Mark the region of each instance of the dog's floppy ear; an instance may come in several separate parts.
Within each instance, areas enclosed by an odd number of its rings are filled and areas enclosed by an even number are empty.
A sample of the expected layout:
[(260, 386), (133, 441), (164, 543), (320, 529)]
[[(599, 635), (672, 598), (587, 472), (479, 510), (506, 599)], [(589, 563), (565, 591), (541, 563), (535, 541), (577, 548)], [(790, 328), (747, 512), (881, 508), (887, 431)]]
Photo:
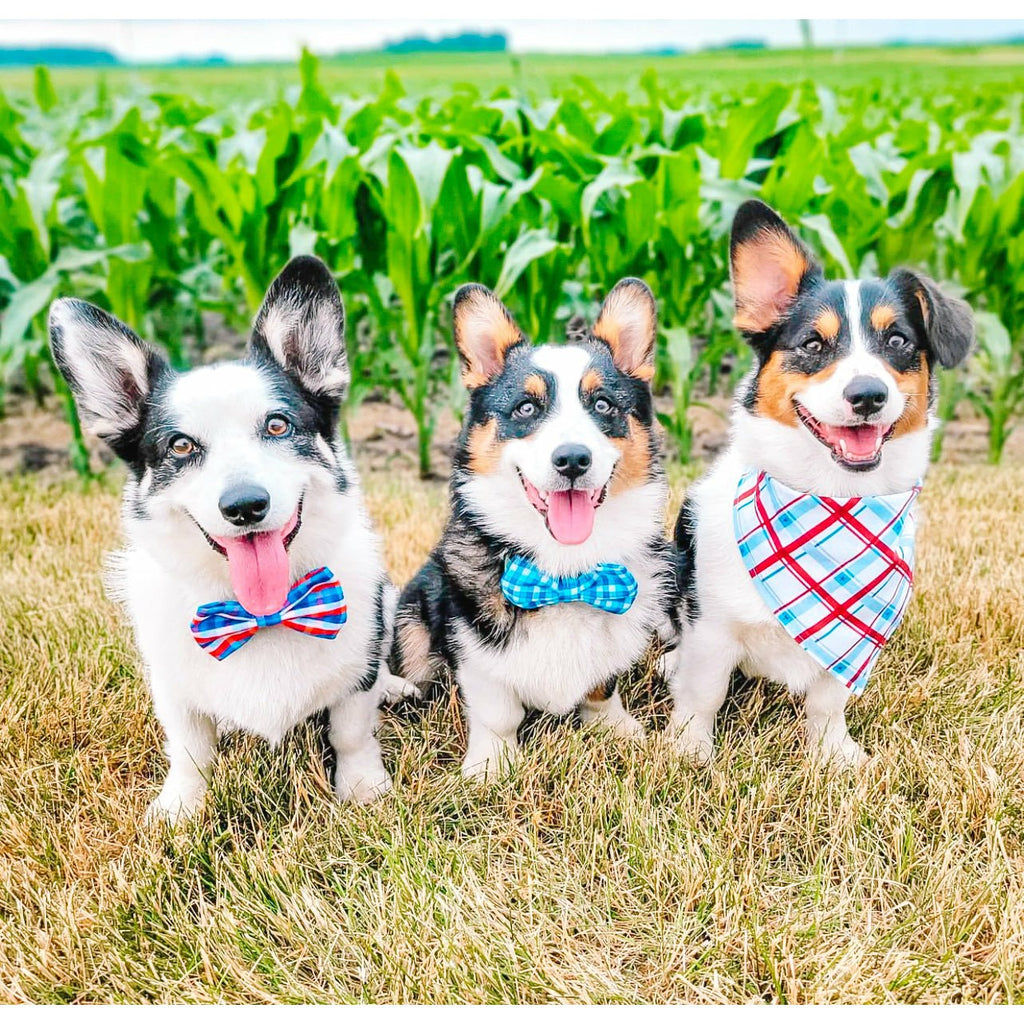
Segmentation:
[(459, 289), (453, 300), (453, 318), (455, 342), (463, 364), (462, 381), (468, 389), (478, 388), (496, 377), (503, 368), (508, 350), (517, 344), (525, 343), (525, 339), (508, 310), (492, 291), (480, 284), (466, 284)]
[(730, 246), (730, 261), (735, 300), (734, 324), (743, 334), (754, 335), (766, 331), (783, 316), (796, 298), (803, 281), (819, 271), (807, 250), (776, 212), (761, 201), (751, 199), (740, 205), (733, 222)]
[(593, 335), (610, 346), (615, 364), (622, 372), (649, 382), (654, 375), (654, 354), (657, 332), (657, 311), (654, 296), (645, 282), (636, 278), (626, 278), (619, 281), (607, 296), (593, 330)]
[(344, 336), (345, 317), (343, 303), (333, 275), (322, 261), (312, 256), (299, 256), (289, 262), (269, 287), (254, 324), (251, 345), (256, 350), (265, 350), (294, 379), (310, 393), (340, 403), (346, 392), (350, 379)]
[(913, 313), (919, 313), (930, 351), (943, 367), (951, 368), (963, 362), (972, 350), (975, 334), (974, 320), (970, 306), (963, 300), (947, 296), (933, 280), (924, 275), (902, 268), (891, 272), (890, 280), (901, 292), (908, 309)]
[(130, 461), (137, 443), (145, 404), (157, 378), (170, 370), (166, 360), (122, 322), (92, 304), (78, 299), (57, 299), (50, 307), (49, 318), (50, 343), (55, 364), (71, 389), (84, 427), (106, 441), (118, 455)]

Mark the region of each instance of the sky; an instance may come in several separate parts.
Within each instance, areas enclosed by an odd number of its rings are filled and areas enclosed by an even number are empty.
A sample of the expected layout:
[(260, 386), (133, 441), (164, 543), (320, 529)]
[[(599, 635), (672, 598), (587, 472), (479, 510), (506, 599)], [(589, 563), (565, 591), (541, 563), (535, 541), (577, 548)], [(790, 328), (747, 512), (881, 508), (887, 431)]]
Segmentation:
[[(96, 20), (0, 21), (0, 45), (28, 46), (52, 44), (87, 45), (111, 49), (125, 60), (145, 62), (221, 54), (235, 60), (293, 59), (304, 44), (318, 53), (377, 48), (383, 42), (415, 34), (433, 38), (465, 30), (505, 33), (514, 52), (614, 52), (669, 47), (692, 49), (742, 38), (762, 39), (775, 46), (792, 46), (801, 43), (796, 19), (761, 20), (741, 19), (692, 21), (675, 20), (522, 20), (498, 17), (471, 18), (307, 21), (205, 20)], [(884, 20), (825, 19), (812, 21), (815, 42), (824, 45), (846, 45), (904, 39), (916, 41), (982, 41), (1024, 34), (1024, 20)]]

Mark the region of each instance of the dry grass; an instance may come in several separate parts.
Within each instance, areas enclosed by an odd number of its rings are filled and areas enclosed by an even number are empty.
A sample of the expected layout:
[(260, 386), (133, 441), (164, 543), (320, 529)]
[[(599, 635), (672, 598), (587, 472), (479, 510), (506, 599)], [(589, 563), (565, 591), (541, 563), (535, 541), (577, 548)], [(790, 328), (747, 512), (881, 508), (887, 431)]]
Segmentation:
[[(922, 499), (929, 516), (920, 548), (917, 595), (907, 619), (851, 715), (852, 731), (876, 757), (859, 777), (823, 775), (804, 762), (789, 700), (760, 685), (742, 685), (726, 707), (713, 769), (695, 771), (674, 761), (655, 734), (635, 748), (581, 733), (566, 723), (539, 723), (513, 779), (486, 791), (470, 791), (457, 776), (461, 742), (453, 708), (445, 702), (422, 715), (386, 713), (382, 736), (398, 795), (368, 809), (332, 804), (315, 729), (307, 726), (275, 752), (244, 736), (227, 742), (205, 815), (173, 834), (145, 832), (138, 823), (164, 769), (159, 735), (127, 630), (100, 590), (101, 554), (116, 541), (116, 500), (110, 487), (0, 482), (0, 654), (4, 692), (0, 717), (0, 996), (8, 1000), (97, 1001), (1014, 1001), (1024, 996), (1024, 854), (1022, 848), (1024, 645), (1024, 468), (934, 470)], [(371, 504), (397, 578), (408, 577), (436, 535), (444, 504), (443, 487), (393, 478), (368, 480)], [(663, 711), (661, 687), (645, 679), (628, 688), (629, 702), (657, 727)]]

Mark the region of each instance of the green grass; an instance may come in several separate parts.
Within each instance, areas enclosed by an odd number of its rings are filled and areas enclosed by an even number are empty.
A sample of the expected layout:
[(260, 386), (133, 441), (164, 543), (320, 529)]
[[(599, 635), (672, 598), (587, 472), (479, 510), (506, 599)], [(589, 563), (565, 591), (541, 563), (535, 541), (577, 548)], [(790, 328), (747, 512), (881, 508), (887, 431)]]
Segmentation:
[[(674, 55), (450, 54), (396, 54), (362, 53), (322, 60), (321, 79), (328, 91), (360, 95), (381, 90), (387, 70), (395, 71), (411, 94), (423, 94), (464, 81), (488, 92), (503, 85), (544, 94), (568, 85), (575, 76), (586, 76), (608, 91), (633, 88), (645, 70), (653, 68), (665, 88), (688, 87), (700, 90), (747, 87), (760, 79), (791, 83), (810, 79), (833, 88), (874, 80), (881, 84), (916, 83), (928, 88), (955, 86), (959, 82), (1013, 83), (1018, 89), (1024, 81), (1024, 46), (967, 46), (828, 49), (814, 50), (723, 51)], [(112, 91), (163, 89), (172, 92), (189, 90), (198, 98), (269, 98), (300, 82), (296, 65), (292, 62), (201, 68), (54, 69), (52, 75), (58, 90), (80, 91), (103, 79)], [(33, 80), (31, 69), (0, 70), (0, 88), (16, 93), (31, 92)]]
[[(380, 733), (397, 792), (371, 808), (334, 805), (314, 728), (302, 727), (275, 752), (251, 737), (227, 740), (204, 814), (176, 832), (145, 831), (139, 821), (165, 770), (160, 738), (125, 621), (101, 593), (101, 558), (117, 539), (117, 501), (112, 486), (16, 478), (0, 482), (0, 993), (8, 1001), (738, 1001), (1007, 1002), (1024, 997), (1024, 603), (1020, 585), (1024, 468), (937, 467), (926, 484), (916, 599), (866, 692), (850, 709), (851, 731), (874, 757), (859, 775), (826, 775), (806, 761), (789, 699), (760, 684), (741, 684), (722, 713), (715, 764), (699, 772), (679, 762), (659, 739), (665, 708), (663, 687), (645, 676), (626, 688), (626, 700), (653, 730), (644, 745), (626, 745), (552, 722), (537, 723), (511, 779), (488, 789), (470, 788), (458, 776), (464, 737), (451, 699), (408, 716), (386, 711)], [(367, 496), (397, 580), (407, 579), (436, 537), (444, 511), (444, 486), (390, 474), (368, 476)], [(673, 511), (689, 476), (675, 467)]]

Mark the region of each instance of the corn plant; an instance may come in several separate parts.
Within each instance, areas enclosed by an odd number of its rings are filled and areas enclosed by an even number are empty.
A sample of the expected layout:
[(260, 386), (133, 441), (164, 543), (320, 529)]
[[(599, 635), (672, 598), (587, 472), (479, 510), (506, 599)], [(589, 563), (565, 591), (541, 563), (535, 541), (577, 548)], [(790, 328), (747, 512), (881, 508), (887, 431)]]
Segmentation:
[(993, 464), (1000, 462), (1006, 442), (1013, 428), (1012, 420), (1024, 410), (1024, 363), (1019, 347), (1015, 352), (1008, 332), (998, 317), (991, 313), (978, 313), (976, 317), (978, 328), (978, 350), (971, 368), (971, 382), (967, 392), (970, 403), (988, 422), (988, 461)]
[(673, 404), (664, 421), (685, 457), (692, 444), (685, 412), (708, 391), (727, 391), (750, 357), (730, 326), (727, 237), (734, 209), (749, 196), (760, 195), (796, 224), (832, 272), (851, 277), (912, 264), (953, 286), (980, 311), (981, 343), (970, 369), (944, 381), (942, 413), (951, 414), (964, 394), (989, 424), (991, 458), (998, 458), (1020, 412), (1019, 376), (1024, 339), (1024, 148), (1020, 91), (973, 84), (927, 90), (911, 82), (782, 85), (756, 77), (741, 86), (673, 87), (648, 71), (621, 93), (577, 76), (556, 94), (506, 85), (484, 95), (473, 85), (455, 84), (412, 95), (393, 72), (373, 94), (340, 95), (325, 89), (316, 57), (303, 53), (296, 87), (253, 98), (209, 100), (182, 90), (92, 89), (65, 96), (41, 68), (26, 93), (0, 98), (0, 386), (22, 388), (42, 398), (50, 386), (44, 312), (55, 294), (74, 293), (101, 304), (165, 345), (180, 367), (206, 354), (209, 322), (241, 332), (272, 277), (289, 256), (312, 251), (332, 265), (346, 300), (353, 374), (352, 404), (372, 392), (396, 395), (416, 420), (419, 470), (427, 474), (438, 408), (458, 404), (447, 305), (460, 283), (480, 279), (505, 298), (529, 336), (557, 339), (570, 315), (586, 312), (624, 274), (645, 277), (659, 298), (661, 326), (655, 384)]

